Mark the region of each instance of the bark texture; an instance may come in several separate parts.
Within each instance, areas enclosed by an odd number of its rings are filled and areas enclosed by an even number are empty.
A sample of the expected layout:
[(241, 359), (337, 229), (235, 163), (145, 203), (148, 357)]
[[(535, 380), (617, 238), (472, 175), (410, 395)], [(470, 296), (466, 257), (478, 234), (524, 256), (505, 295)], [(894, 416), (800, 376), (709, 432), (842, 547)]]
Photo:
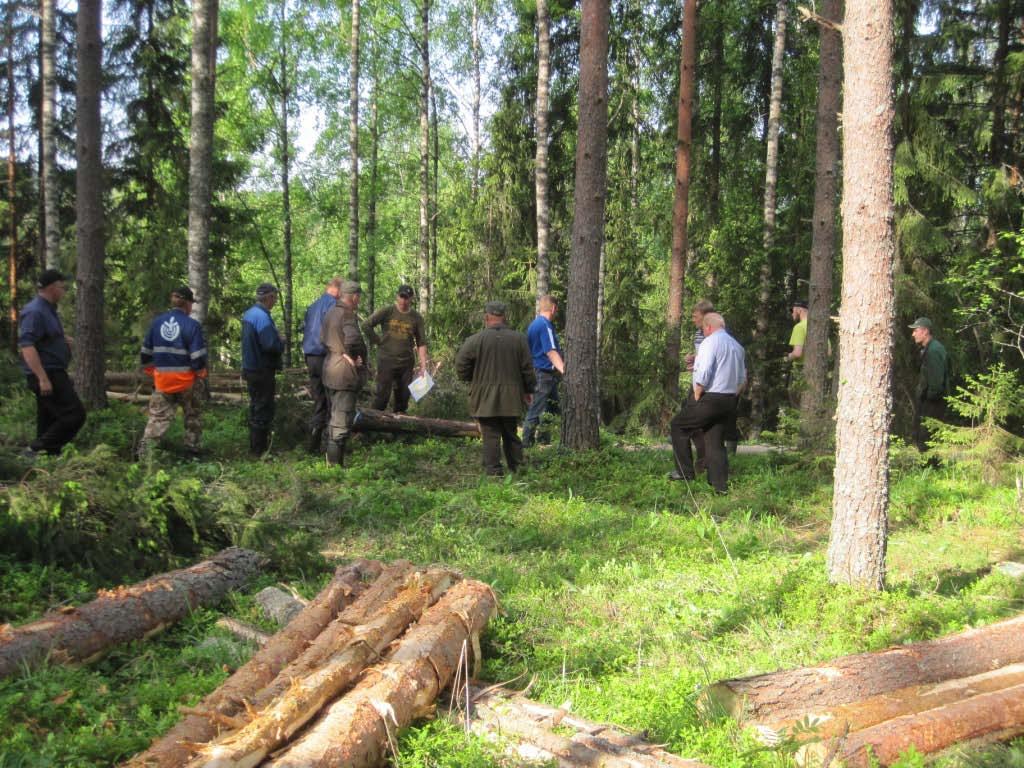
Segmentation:
[(360, 13), (359, 0), (352, 0), (351, 11), (350, 56), (350, 95), (349, 102), (350, 120), (349, 131), (350, 175), (348, 275), (350, 280), (358, 280), (359, 268), (359, 89), (360, 63)]
[(18, 322), (17, 284), (18, 272), (17, 250), (18, 246), (18, 218), (16, 206), (17, 189), (16, 184), (16, 148), (15, 118), (16, 108), (14, 66), (14, 7), (8, 7), (5, 16), (5, 38), (7, 65), (7, 96), (6, 105), (8, 137), (7, 175), (8, 229), (8, 291), (9, 301), (8, 312), (9, 334), (9, 345), (12, 352), (17, 354)]
[(197, 607), (215, 604), (229, 591), (240, 588), (259, 570), (263, 558), (252, 551), (230, 548), (192, 567), (157, 576), (132, 586), (100, 591), (96, 600), (76, 608), (68, 608), (50, 612), (41, 619), (16, 628), (5, 625), (0, 628), (0, 678), (9, 676), (26, 667), (34, 666), (45, 660), (62, 663), (87, 662), (97, 658), (114, 645), (150, 636), (182, 618)]
[(547, 0), (537, 0), (536, 9), (537, 16), (538, 58), (537, 92), (535, 113), (536, 133), (535, 176), (537, 254), (536, 285), (536, 296), (538, 300), (550, 292), (550, 265), (548, 249), (550, 226), (548, 199), (548, 126), (550, 75), (550, 20), (547, 7)]
[(430, 132), (429, 125), (429, 97), (431, 77), (430, 64), (430, 8), (431, 0), (420, 0), (420, 50), (421, 60), (420, 119), (420, 205), (419, 236), (419, 284), (418, 309), (421, 314), (428, 313), (430, 305), (430, 278), (429, 215), (430, 206), (429, 159)]
[(473, 421), (460, 421), (419, 417), (374, 410), (375, 409), (358, 409), (355, 422), (352, 427), (354, 431), (378, 431), (396, 433), (410, 433), (434, 436), (475, 438), (480, 436), (478, 425)]
[(57, 160), (56, 111), (56, 33), (55, 29), (56, 9), (56, 0), (41, 0), (40, 40), (41, 92), (40, 120), (42, 151), (41, 164), (43, 203), (45, 218), (42, 235), (43, 239), (44, 262), (47, 269), (60, 269), (60, 237)]
[(832, 524), (827, 558), (829, 579), (880, 590), (884, 585), (889, 485), (888, 449), (892, 410), (892, 359), (894, 308), (893, 261), (894, 257), (892, 167), (893, 150), (892, 53), (892, 0), (848, 0), (844, 19), (843, 186), (843, 271), (840, 319), (840, 363)]

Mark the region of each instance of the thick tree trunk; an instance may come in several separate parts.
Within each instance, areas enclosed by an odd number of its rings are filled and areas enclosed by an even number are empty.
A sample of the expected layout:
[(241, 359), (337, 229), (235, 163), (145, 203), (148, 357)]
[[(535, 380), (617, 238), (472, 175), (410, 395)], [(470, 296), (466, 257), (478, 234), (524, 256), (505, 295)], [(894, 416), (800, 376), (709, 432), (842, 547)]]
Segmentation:
[(13, 629), (8, 624), (0, 628), (0, 679), (45, 660), (64, 663), (92, 661), (117, 644), (150, 636), (182, 618), (197, 607), (215, 603), (230, 591), (239, 588), (259, 570), (262, 558), (254, 552), (236, 548), (230, 548), (192, 567), (157, 576), (133, 586), (101, 591), (95, 600), (77, 608), (56, 610), (36, 621)]
[(460, 421), (419, 417), (374, 410), (375, 409), (359, 408), (352, 429), (356, 431), (368, 432), (373, 431), (396, 433), (410, 433), (442, 437), (468, 437), (475, 438), (480, 436), (478, 425), (473, 421)]
[(496, 597), (487, 585), (473, 581), (464, 581), (453, 587), (409, 629), (387, 661), (370, 669), (355, 688), (332, 705), (302, 738), (281, 755), (267, 764), (273, 768), (325, 768), (329, 766), (347, 766), (351, 768), (369, 768), (382, 762), (397, 731), (407, 726), (413, 719), (430, 711), (437, 696), (452, 680), (464, 652), (478, 660), (479, 636), (496, 609)]
[(562, 446), (571, 449), (595, 449), (600, 445), (596, 323), (597, 319), (597, 289), (600, 252), (604, 237), (604, 214), (606, 197), (608, 89), (608, 34), (610, 9), (608, 0), (583, 0), (581, 24), (578, 138), (576, 156), (575, 188), (566, 331), (566, 351), (565, 398), (561, 434)]
[(843, 273), (840, 318), (840, 367), (837, 418), (833, 516), (828, 553), (829, 580), (880, 589), (884, 586), (889, 480), (888, 452), (892, 410), (892, 353), (894, 324), (892, 146), (892, 0), (848, 0), (844, 23), (843, 180)]
[(783, 72), (788, 0), (777, 0), (776, 9), (774, 43), (771, 70), (770, 98), (766, 137), (766, 163), (762, 237), (763, 259), (760, 271), (759, 291), (753, 349), (755, 361), (752, 371), (750, 393), (752, 405), (751, 420), (753, 434), (759, 434), (763, 427), (766, 414), (767, 361), (768, 357), (771, 299), (773, 291), (772, 275), (777, 199), (778, 159), (783, 87)]
[[(816, 128), (815, 193), (812, 220), (812, 243), (810, 260), (808, 328), (803, 357), (806, 388), (801, 405), (805, 431), (812, 439), (830, 430), (827, 378), (829, 369), (828, 356), (835, 249), (837, 175), (839, 168), (839, 148), (838, 113), (841, 105), (842, 43), (839, 31), (819, 24), (819, 62)], [(839, 24), (842, 19), (843, 0), (823, 0), (818, 12), (826, 19)]]
[(287, 0), (282, 0), (281, 11), (280, 88), (280, 126), (279, 141), (281, 157), (281, 176), (284, 274), (283, 298), (284, 330), (284, 361), (286, 366), (292, 365), (293, 306), (293, 264), (292, 241), (292, 214), (290, 202), (290, 168), (291, 164), (289, 122), (289, 115), (291, 88), (288, 65), (289, 59), (289, 48), (287, 34), (288, 13)]
[(206, 748), (189, 764), (189, 768), (223, 768), (258, 765), (270, 753), (289, 741), (300, 728), (318, 714), (323, 707), (349, 687), (366, 666), (383, 654), (389, 644), (394, 640), (451, 586), (453, 577), (450, 571), (434, 569), (410, 581), (397, 596), (384, 607), (380, 615), (355, 628), (342, 646), (317, 669), (305, 678), (294, 681), (288, 691), (243, 728)]
[(350, 92), (349, 105), (350, 117), (349, 134), (350, 174), (348, 274), (350, 280), (358, 280), (359, 272), (359, 87), (360, 65), (360, 15), (359, 0), (352, 0), (351, 11), (350, 56)]
[(104, 233), (104, 193), (102, 159), (101, 93), (102, 89), (102, 39), (101, 34), (102, 0), (80, 0), (77, 15), (77, 41), (76, 150), (77, 165), (76, 184), (76, 213), (77, 257), (75, 311), (75, 383), (80, 398), (88, 407), (99, 408), (106, 406), (104, 379), (105, 357), (104, 307), (105, 252)]
[(688, 211), (692, 148), (692, 128), (695, 81), (698, 0), (683, 0), (681, 27), (680, 77), (677, 116), (677, 137), (675, 153), (675, 189), (672, 222), (672, 241), (667, 312), (664, 387), (667, 402), (671, 407), (679, 398), (679, 380), (681, 344), (681, 327), (688, 238)]
[(57, 165), (56, 107), (56, 33), (55, 28), (56, 0), (41, 0), (40, 46), (41, 50), (41, 82), (40, 124), (42, 135), (42, 186), (45, 217), (42, 235), (45, 265), (49, 269), (60, 269), (59, 191)]
[(281, 631), (272, 636), (264, 647), (225, 681), (221, 686), (202, 700), (194, 713), (187, 715), (164, 736), (155, 740), (148, 750), (125, 764), (129, 768), (170, 768), (182, 765), (194, 752), (194, 746), (208, 742), (216, 736), (219, 728), (218, 717), (234, 718), (244, 711), (244, 703), (251, 700), (258, 691), (271, 682), (278, 673), (304, 651), (344, 607), (365, 591), (364, 578), (376, 578), (381, 574), (382, 566), (379, 562), (360, 560), (351, 565), (338, 568), (329, 584)]
[(17, 354), (18, 322), (17, 281), (18, 275), (18, 221), (16, 203), (17, 196), (16, 157), (17, 151), (15, 125), (16, 108), (14, 66), (14, 6), (8, 5), (5, 15), (5, 30), (7, 54), (7, 98), (6, 103), (8, 138), (7, 178), (8, 226), (8, 281), (9, 303), (8, 313), (9, 329), (9, 342), (11, 351)]
[(189, 284), (195, 295), (192, 316), (203, 324), (207, 319), (210, 300), (209, 275), (209, 247), (212, 203), (211, 196), (214, 125), (215, 52), (217, 32), (216, 0), (193, 0), (191, 15), (192, 40), (191, 45), (191, 121), (190, 128), (188, 246)]
[(537, 241), (536, 300), (550, 292), (550, 265), (548, 249), (550, 226), (548, 199), (548, 128), (550, 73), (550, 20), (547, 7), (547, 0), (537, 0), (538, 73), (535, 114), (536, 134), (535, 168), (536, 231)]
[(431, 77), (430, 68), (430, 0), (420, 0), (420, 29), (422, 38), (420, 42), (421, 66), (420, 117), (420, 217), (419, 240), (419, 287), (418, 308), (421, 313), (428, 313), (430, 305), (430, 272), (429, 225), (430, 195), (429, 176), (429, 93)]

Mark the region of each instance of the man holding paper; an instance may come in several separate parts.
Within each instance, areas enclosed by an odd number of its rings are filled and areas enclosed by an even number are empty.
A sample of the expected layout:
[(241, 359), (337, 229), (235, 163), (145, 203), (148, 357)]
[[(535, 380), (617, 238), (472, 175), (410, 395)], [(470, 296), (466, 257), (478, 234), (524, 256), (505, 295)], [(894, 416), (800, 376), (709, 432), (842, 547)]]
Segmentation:
[[(426, 375), (428, 362), (424, 320), (421, 314), (412, 308), (413, 290), (410, 285), (402, 285), (397, 289), (395, 302), (373, 313), (363, 325), (364, 333), (371, 343), (378, 346), (377, 379), (373, 409), (385, 410), (394, 391), (394, 413), (406, 413), (410, 396), (409, 385), (412, 381), (415, 360), (414, 353), (418, 356), (420, 376)], [(384, 332), (379, 336), (376, 328), (381, 328)]]

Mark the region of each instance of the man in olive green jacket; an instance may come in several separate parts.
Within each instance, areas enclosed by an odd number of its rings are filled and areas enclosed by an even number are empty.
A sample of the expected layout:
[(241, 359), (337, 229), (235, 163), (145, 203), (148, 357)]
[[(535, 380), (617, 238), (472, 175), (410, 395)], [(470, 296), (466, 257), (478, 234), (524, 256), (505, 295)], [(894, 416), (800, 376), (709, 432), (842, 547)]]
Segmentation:
[(323, 367), (322, 380), (331, 398), (330, 433), (326, 454), (328, 465), (343, 465), (346, 446), (354, 420), (357, 398), (368, 377), (366, 344), (361, 334), (357, 311), (361, 295), (361, 287), (357, 282), (345, 280), (342, 284), (337, 304), (328, 311), (322, 322), (320, 340), (327, 350)]
[(485, 329), (466, 340), (459, 350), (456, 359), (456, 368), (459, 378), (470, 383), (470, 413), (479, 423), (483, 440), (483, 463), (487, 475), (500, 476), (504, 473), (501, 462), (502, 445), (509, 471), (515, 472), (523, 461), (523, 449), (518, 433), (518, 425), (524, 406), (530, 403), (536, 384), (536, 377), (526, 336), (505, 326), (506, 306), (500, 302), (488, 302), (485, 307)]
[(916, 392), (914, 419), (914, 442), (920, 452), (927, 452), (927, 444), (931, 436), (930, 431), (923, 423), (923, 418), (942, 420), (945, 415), (945, 398), (950, 392), (950, 380), (948, 355), (944, 346), (932, 334), (932, 323), (928, 317), (919, 317), (909, 327), (912, 331), (912, 338), (920, 348), (921, 364)]

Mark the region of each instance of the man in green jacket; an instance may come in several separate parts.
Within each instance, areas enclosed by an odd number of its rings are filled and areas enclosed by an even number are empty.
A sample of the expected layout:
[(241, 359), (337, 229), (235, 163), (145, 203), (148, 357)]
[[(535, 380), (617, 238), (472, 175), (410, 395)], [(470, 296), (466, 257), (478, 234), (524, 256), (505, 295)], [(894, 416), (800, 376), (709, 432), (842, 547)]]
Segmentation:
[(536, 385), (536, 377), (526, 336), (505, 326), (506, 307), (503, 303), (492, 301), (485, 305), (485, 329), (467, 339), (458, 351), (455, 364), (459, 378), (470, 383), (470, 413), (479, 423), (483, 440), (483, 461), (485, 472), (492, 476), (501, 476), (503, 472), (501, 461), (502, 446), (509, 472), (515, 472), (523, 462), (523, 448), (517, 431), (524, 406), (530, 404)]
[(330, 432), (326, 452), (327, 464), (334, 466), (343, 466), (346, 447), (354, 421), (357, 398), (368, 377), (366, 362), (368, 354), (366, 345), (361, 333), (357, 312), (361, 294), (361, 286), (356, 281), (343, 281), (336, 305), (328, 311), (322, 322), (320, 340), (327, 351), (321, 378), (331, 398), (331, 408), (329, 426)]
[[(372, 314), (363, 326), (365, 338), (378, 347), (376, 392), (373, 403), (373, 409), (385, 410), (394, 391), (394, 413), (405, 413), (410, 399), (409, 385), (413, 379), (414, 363), (414, 353), (418, 358), (420, 375), (426, 374), (428, 362), (425, 327), (422, 315), (412, 308), (413, 290), (410, 285), (400, 285), (397, 291), (395, 302), (384, 307)], [(383, 329), (383, 334), (379, 336), (375, 330), (379, 327)]]
[(922, 422), (923, 418), (943, 419), (945, 414), (945, 398), (950, 391), (948, 354), (944, 346), (932, 336), (932, 324), (929, 318), (919, 317), (910, 326), (914, 342), (921, 347), (921, 364), (916, 393), (914, 421), (914, 442), (919, 451), (926, 452), (931, 433)]

